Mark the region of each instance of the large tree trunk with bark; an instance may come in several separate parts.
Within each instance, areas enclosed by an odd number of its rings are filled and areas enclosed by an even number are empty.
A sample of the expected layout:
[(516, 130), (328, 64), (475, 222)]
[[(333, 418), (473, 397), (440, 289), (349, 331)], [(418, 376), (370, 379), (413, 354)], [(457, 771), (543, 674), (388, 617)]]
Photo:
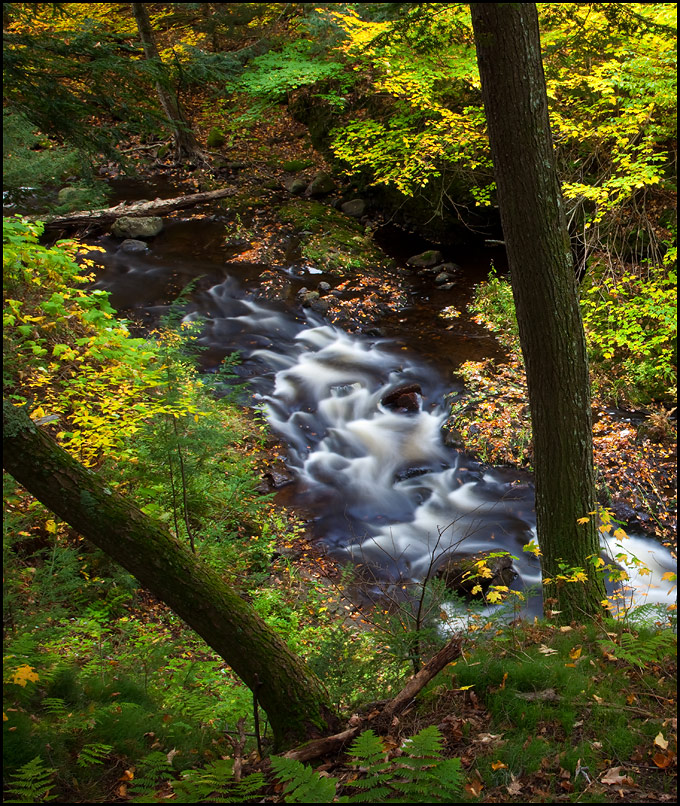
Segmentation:
[(589, 617), (601, 612), (605, 589), (589, 558), (599, 555), (593, 462), (590, 387), (585, 338), (559, 181), (556, 170), (541, 55), (536, 4), (520, 3), (471, 3), (471, 8), (481, 83), (522, 349), (525, 362), (533, 430), (537, 526), (544, 578), (553, 579), (561, 572), (560, 563), (586, 569), (586, 583), (550, 584), (544, 588), (545, 611), (559, 610), (561, 621)]
[[(193, 132), (187, 122), (178, 97), (159, 79), (156, 83), (156, 89), (161, 105), (171, 127), (175, 144), (176, 161), (200, 165), (207, 161), (204, 153), (197, 142)], [(146, 60), (156, 60), (161, 67), (162, 63), (156, 46), (146, 3), (131, 3), (132, 9), (141, 39)]]
[(82, 466), (30, 420), (22, 409), (3, 402), (3, 467), (23, 486), (53, 512), (118, 562), (138, 579), (140, 583), (165, 602), (219, 654), (254, 693), (270, 719), (277, 748), (285, 748), (331, 732), (339, 727), (322, 684), (259, 617), (249, 605), (209, 567), (203, 564), (161, 526), (107, 487), (98, 475)]

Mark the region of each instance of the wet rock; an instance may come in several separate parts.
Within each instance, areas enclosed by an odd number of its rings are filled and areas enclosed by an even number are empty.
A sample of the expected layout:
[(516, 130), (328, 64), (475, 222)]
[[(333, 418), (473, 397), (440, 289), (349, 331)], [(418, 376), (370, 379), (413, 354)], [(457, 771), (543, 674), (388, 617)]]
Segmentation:
[(122, 216), (115, 221), (111, 228), (111, 233), (116, 237), (129, 239), (150, 238), (159, 234), (163, 229), (163, 221), (161, 217), (155, 216), (140, 217)]
[(343, 203), (341, 207), (342, 212), (349, 216), (356, 218), (360, 218), (364, 215), (366, 208), (366, 203), (361, 199), (356, 199)]
[(294, 178), (283, 182), (284, 186), (291, 194), (296, 195), (301, 195), (307, 188), (307, 183), (304, 179), (298, 178)]
[(436, 286), (442, 285), (450, 281), (452, 277), (449, 273), (445, 272), (441, 272), (436, 276), (434, 281)]
[(442, 290), (447, 291), (452, 289), (455, 287), (455, 283), (449, 282), (447, 282), (440, 286), (439, 285), (439, 290)]
[(417, 268), (426, 268), (433, 267), (442, 262), (442, 254), (437, 250), (427, 250), (427, 251), (411, 257), (406, 261), (407, 265)]
[[(463, 596), (479, 598), (488, 590), (491, 585), (502, 585), (509, 586), (517, 575), (512, 566), (512, 559), (509, 555), (493, 556), (489, 553), (481, 553), (464, 555), (458, 554), (449, 556), (438, 567), (435, 576), (444, 581), (446, 587)], [(479, 569), (476, 563), (483, 560), (493, 576), (478, 576)], [(472, 590), (478, 585), (482, 588), (482, 593), (472, 594)]]
[(464, 450), (464, 440), (462, 435), (456, 428), (449, 427), (445, 425), (441, 430), (442, 435), (442, 439), (445, 446), (457, 450)]
[(387, 394), (381, 399), (381, 404), (387, 408), (411, 412), (419, 411), (420, 407), (420, 400), (422, 393), (421, 387), (417, 384), (411, 384), (398, 387)]
[(326, 316), (330, 308), (330, 302), (325, 299), (316, 299), (311, 302), (309, 306), (312, 311), (322, 316)]
[(334, 191), (336, 186), (334, 181), (328, 174), (321, 172), (316, 175), (308, 186), (306, 192), (310, 197), (315, 198), (322, 197)]
[(331, 291), (331, 287), (329, 283), (323, 281), (318, 284), (317, 288), (320, 293), (327, 293)]
[(118, 248), (118, 251), (128, 253), (140, 253), (148, 250), (148, 245), (144, 241), (133, 239), (127, 239), (122, 242)]
[(460, 273), (461, 269), (458, 265), (452, 262), (446, 262), (433, 267), (433, 271), (438, 272), (444, 272), (452, 276), (456, 274)]

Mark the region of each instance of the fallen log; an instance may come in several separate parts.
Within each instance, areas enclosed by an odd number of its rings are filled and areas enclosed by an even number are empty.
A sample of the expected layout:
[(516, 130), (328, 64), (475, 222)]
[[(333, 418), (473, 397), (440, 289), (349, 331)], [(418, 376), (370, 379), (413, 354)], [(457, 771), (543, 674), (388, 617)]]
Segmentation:
[(284, 757), (304, 762), (309, 761), (329, 753), (338, 752), (360, 733), (365, 726), (364, 721), (370, 720), (370, 726), (375, 728), (380, 733), (388, 732), (395, 717), (409, 706), (420, 691), (448, 664), (461, 655), (463, 637), (455, 634), (442, 649), (438, 651), (418, 673), (410, 679), (404, 688), (392, 699), (385, 704), (381, 712), (372, 719), (364, 720), (355, 714), (349, 721), (349, 727), (342, 732), (310, 741), (285, 753)]
[(139, 217), (144, 216), (161, 216), (180, 209), (234, 195), (236, 191), (232, 188), (196, 193), (168, 199), (161, 199), (157, 198), (151, 201), (145, 200), (131, 203), (123, 202), (113, 207), (94, 210), (73, 212), (59, 216), (30, 216), (28, 220), (40, 220), (44, 222), (46, 227), (52, 228), (59, 227), (63, 228), (86, 225), (104, 225), (112, 223), (121, 216)]

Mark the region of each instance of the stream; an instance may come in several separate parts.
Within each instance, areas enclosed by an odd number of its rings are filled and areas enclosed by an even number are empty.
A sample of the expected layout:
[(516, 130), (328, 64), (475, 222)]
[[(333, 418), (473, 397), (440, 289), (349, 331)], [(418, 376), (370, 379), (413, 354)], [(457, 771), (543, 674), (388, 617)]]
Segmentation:
[[(359, 563), (371, 569), (373, 578), (397, 584), (422, 579), (453, 555), (506, 550), (514, 556), (515, 590), (537, 589), (526, 608), (531, 615), (541, 613), (539, 560), (522, 548), (535, 537), (534, 495), (530, 474), (517, 470), (484, 466), (443, 443), (442, 426), (447, 416), (446, 394), (463, 391), (451, 375), (461, 361), (499, 352), (492, 338), (468, 320), (442, 335), (436, 312), (446, 304), (460, 305), (470, 287), (489, 270), (489, 254), (452, 255), (465, 274), (460, 289), (447, 295), (434, 289), (427, 295), (412, 273), (402, 272), (410, 303), (399, 317), (386, 317), (379, 335), (349, 334), (293, 303), (296, 290), (324, 279), (299, 266), (279, 266), (292, 282), (290, 300), (262, 301), (256, 293), (263, 264), (241, 262), (224, 247), (224, 222), (209, 219), (170, 221), (145, 253), (123, 253), (115, 240), (104, 236), (96, 242), (106, 251), (89, 255), (102, 266), (95, 287), (110, 292), (113, 306), (139, 323), (154, 324), (188, 282), (195, 281), (183, 309), (185, 320), (202, 322), (203, 370), (214, 371), (224, 356), (238, 351), (241, 359), (236, 369), (239, 380), (247, 383), (247, 403), (262, 411), (274, 433), (288, 446), (286, 462), (294, 480), (284, 490), (285, 502), (311, 514), (311, 534), (337, 561)], [(602, 545), (609, 557), (622, 550), (645, 563), (652, 573), (643, 577), (627, 562), (636, 603), (669, 603), (674, 599), (671, 585), (661, 575), (676, 568), (671, 554), (655, 540), (632, 533), (621, 547)], [(418, 389), (408, 409), (383, 402), (391, 392), (405, 386)]]

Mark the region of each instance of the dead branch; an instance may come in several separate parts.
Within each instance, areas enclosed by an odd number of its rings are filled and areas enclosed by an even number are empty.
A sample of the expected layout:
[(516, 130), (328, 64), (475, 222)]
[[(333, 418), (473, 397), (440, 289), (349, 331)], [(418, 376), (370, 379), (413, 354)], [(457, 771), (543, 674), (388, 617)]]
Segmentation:
[(431, 680), (448, 664), (461, 655), (462, 636), (454, 635), (447, 644), (432, 657), (418, 673), (411, 678), (403, 689), (391, 700), (387, 704), (383, 710), (380, 719), (390, 721), (408, 706), (427, 683)]
[(67, 227), (85, 225), (101, 225), (113, 223), (116, 219), (122, 216), (138, 217), (142, 216), (163, 215), (179, 209), (230, 196), (235, 194), (235, 190), (231, 188), (196, 193), (168, 199), (155, 199), (151, 201), (146, 200), (130, 203), (123, 202), (113, 207), (95, 210), (73, 212), (60, 216), (47, 217), (43, 216), (30, 216), (30, 220), (41, 220), (45, 222), (46, 227)]
[[(381, 712), (371, 723), (380, 732), (388, 730), (394, 718), (408, 706), (427, 683), (431, 680), (449, 663), (461, 655), (462, 636), (456, 634), (442, 649), (437, 652), (419, 672), (410, 679), (406, 685), (393, 699), (388, 701)], [(355, 714), (350, 721), (350, 727), (339, 733), (311, 741), (285, 753), (284, 757), (304, 762), (317, 758), (326, 754), (340, 751), (345, 745), (357, 736), (362, 728), (362, 719)]]

